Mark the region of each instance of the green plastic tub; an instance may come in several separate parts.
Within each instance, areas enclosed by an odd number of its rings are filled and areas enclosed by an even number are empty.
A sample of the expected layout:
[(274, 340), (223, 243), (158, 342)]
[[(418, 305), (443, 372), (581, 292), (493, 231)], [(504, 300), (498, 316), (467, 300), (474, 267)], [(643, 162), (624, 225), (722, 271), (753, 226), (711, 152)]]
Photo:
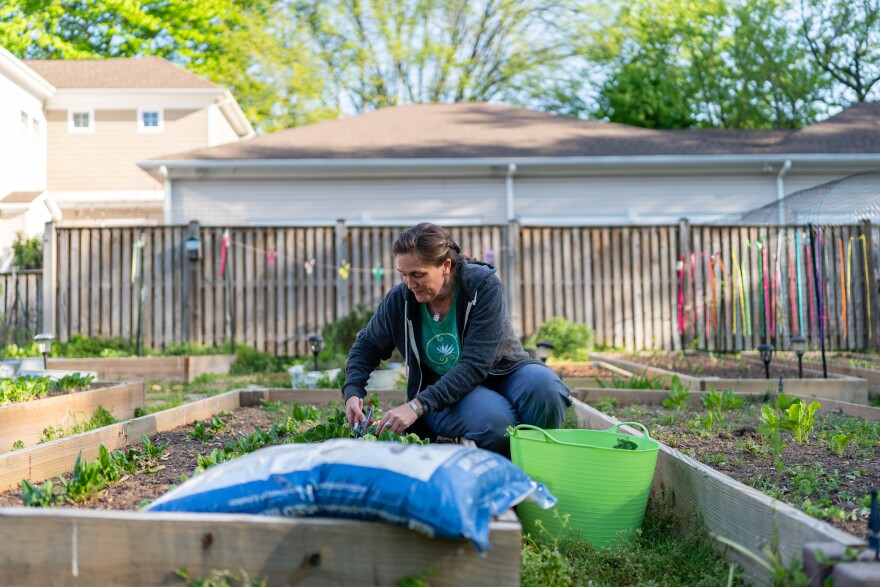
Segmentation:
[[(640, 528), (643, 519), (656, 464), (659, 445), (640, 423), (624, 422), (603, 431), (579, 429), (557, 429), (547, 430), (527, 425), (518, 425), (511, 436), (511, 459), (532, 478), (544, 484), (558, 500), (557, 507), (545, 511), (530, 502), (521, 503), (517, 509), (525, 533), (541, 535), (541, 528), (551, 536), (579, 534), (597, 547), (607, 546), (619, 541), (622, 531)], [(617, 432), (618, 427), (625, 424), (636, 426), (644, 432), (642, 437)], [(613, 448), (626, 442), (632, 450)]]

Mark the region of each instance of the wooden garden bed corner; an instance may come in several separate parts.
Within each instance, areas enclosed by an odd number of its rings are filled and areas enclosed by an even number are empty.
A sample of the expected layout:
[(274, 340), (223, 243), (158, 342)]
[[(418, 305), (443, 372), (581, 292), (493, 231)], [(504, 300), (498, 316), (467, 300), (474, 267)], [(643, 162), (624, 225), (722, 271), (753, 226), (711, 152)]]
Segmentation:
[[(207, 576), (214, 570), (245, 571), (251, 579), (266, 579), (270, 585), (395, 585), (403, 577), (419, 577), (433, 568), (437, 571), (425, 579), (435, 586), (519, 586), (521, 526), (511, 511), (490, 524), (490, 539), (493, 549), (483, 557), (467, 542), (428, 538), (409, 530), (385, 524), (323, 518), (293, 519), (222, 514), (181, 514), (59, 509), (0, 508), (0, 574), (5, 584), (62, 585), (179, 585), (175, 572), (186, 567), (192, 577)], [(80, 450), (84, 458), (95, 459), (100, 444), (111, 450), (139, 442), (141, 434), (151, 435), (244, 406), (258, 404), (260, 399), (320, 404), (339, 400), (339, 391), (239, 389), (179, 407), (0, 456), (0, 489), (16, 486), (24, 479), (39, 481), (71, 470)], [(383, 400), (403, 399), (404, 392), (379, 392)]]
[[(781, 556), (786, 564), (801, 557), (804, 544), (810, 542), (834, 543), (845, 546), (864, 545), (864, 541), (829, 525), (741, 483), (661, 443), (652, 488), (652, 495), (671, 495), (675, 509), (684, 523), (694, 523), (694, 512), (712, 535), (725, 537), (757, 553), (777, 537)], [(615, 419), (591, 407), (577, 399), (573, 399), (579, 425), (591, 429), (606, 429), (618, 423)], [(727, 551), (728, 559), (740, 565), (756, 584), (765, 585), (771, 583), (769, 574), (752, 560), (731, 549)], [(641, 435), (641, 431), (623, 425), (620, 430), (635, 435)]]
[(40, 441), (44, 429), (48, 426), (63, 428), (72, 426), (75, 420), (81, 423), (89, 420), (98, 407), (102, 407), (120, 420), (133, 418), (136, 407), (143, 408), (145, 403), (145, 383), (99, 384), (93, 389), (40, 399), (9, 404), (0, 407), (0, 451), (9, 451), (16, 441), (22, 441), (26, 447), (36, 444)]

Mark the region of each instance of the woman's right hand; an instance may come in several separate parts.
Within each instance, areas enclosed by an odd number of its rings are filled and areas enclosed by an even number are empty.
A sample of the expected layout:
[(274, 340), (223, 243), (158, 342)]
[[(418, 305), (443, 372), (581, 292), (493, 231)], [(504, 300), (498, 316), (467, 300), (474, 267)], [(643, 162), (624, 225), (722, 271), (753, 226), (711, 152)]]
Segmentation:
[(346, 419), (351, 427), (353, 427), (359, 422), (366, 420), (366, 416), (363, 412), (363, 399), (356, 396), (352, 396), (346, 401), (345, 406)]

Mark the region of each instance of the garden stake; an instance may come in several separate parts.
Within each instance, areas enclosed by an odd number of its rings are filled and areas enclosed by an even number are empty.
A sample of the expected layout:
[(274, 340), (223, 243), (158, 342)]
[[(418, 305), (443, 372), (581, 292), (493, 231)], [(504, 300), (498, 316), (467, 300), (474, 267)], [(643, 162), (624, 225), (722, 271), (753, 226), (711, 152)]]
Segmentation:
[(875, 561), (880, 560), (880, 513), (878, 513), (877, 494), (877, 490), (872, 490), (870, 494), (871, 495), (870, 508), (870, 513), (868, 525), (870, 531), (868, 540), (869, 548), (873, 549), (875, 554)]
[(683, 285), (684, 263), (684, 254), (680, 254), (680, 259), (677, 264), (678, 276), (678, 306), (677, 310), (678, 322), (678, 327), (679, 337), (683, 336), (684, 330), (684, 300)]
[[(814, 293), (807, 296), (807, 302), (809, 306), (810, 330), (810, 335), (815, 337), (815, 302), (814, 300), (815, 290)], [(813, 282), (814, 279), (813, 274), (812, 256), (809, 245), (805, 245), (807, 268), (807, 276), (808, 284)]]
[(691, 272), (692, 286), (694, 289), (694, 296), (692, 312), (693, 333), (696, 337), (697, 329), (696, 316), (697, 310), (696, 289), (695, 261), (695, 254), (696, 253), (692, 252), (690, 258), (691, 266), (690, 264)]
[(761, 291), (759, 295), (761, 322), (761, 339), (766, 341), (767, 335), (767, 325), (766, 302), (767, 294), (766, 273), (764, 265), (764, 246), (760, 239), (755, 245), (759, 249), (758, 258), (758, 270), (761, 281)]
[[(815, 277), (813, 281), (816, 293), (818, 314), (819, 318), (819, 336), (823, 370), (823, 378), (827, 379), (827, 368), (825, 352), (824, 331), (822, 322), (822, 306), (821, 293), (819, 281), (822, 277), (819, 273), (819, 266), (817, 263), (818, 252), (816, 240), (813, 230), (813, 225), (809, 223), (811, 246), (814, 250), (813, 261), (812, 259), (813, 271)], [(821, 238), (820, 228), (816, 227), (816, 232)]]

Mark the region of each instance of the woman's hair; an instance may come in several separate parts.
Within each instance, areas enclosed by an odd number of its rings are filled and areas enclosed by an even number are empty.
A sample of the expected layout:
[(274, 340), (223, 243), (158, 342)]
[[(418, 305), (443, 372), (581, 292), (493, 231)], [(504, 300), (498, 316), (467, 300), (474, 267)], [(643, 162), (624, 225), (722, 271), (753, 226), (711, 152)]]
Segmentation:
[(416, 225), (400, 234), (392, 248), (394, 255), (407, 254), (414, 254), (418, 261), (424, 265), (440, 266), (446, 259), (450, 259), (456, 269), (463, 262), (464, 258), (461, 254), (460, 247), (446, 230), (441, 227), (431, 223), (424, 222)]

